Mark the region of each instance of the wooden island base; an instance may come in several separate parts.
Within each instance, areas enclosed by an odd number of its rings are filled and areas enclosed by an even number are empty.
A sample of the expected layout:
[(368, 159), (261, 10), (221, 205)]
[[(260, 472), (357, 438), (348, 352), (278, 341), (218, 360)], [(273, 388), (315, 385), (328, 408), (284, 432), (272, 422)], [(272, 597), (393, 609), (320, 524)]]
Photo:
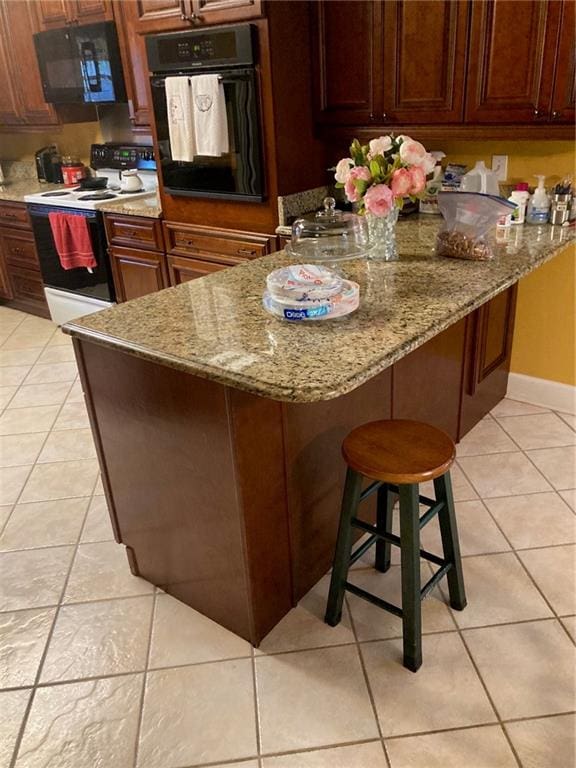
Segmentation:
[[(514, 312), (515, 286), (495, 298), (353, 392), (332, 400), (310, 403), (287, 403), (266, 399), (79, 338), (73, 338), (116, 540), (125, 545), (132, 571), (256, 645), (330, 568), (333, 553), (345, 467), (340, 451), (343, 438), (353, 428), (369, 420), (396, 417), (425, 419), (459, 439), (505, 395)], [(372, 517), (371, 497), (364, 514), (368, 520)]]

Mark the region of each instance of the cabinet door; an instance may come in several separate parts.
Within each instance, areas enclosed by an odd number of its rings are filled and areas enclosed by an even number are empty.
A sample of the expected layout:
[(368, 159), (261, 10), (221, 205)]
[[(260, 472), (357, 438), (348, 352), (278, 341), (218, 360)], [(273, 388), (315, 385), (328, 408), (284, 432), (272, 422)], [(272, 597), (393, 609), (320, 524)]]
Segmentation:
[(164, 289), (168, 284), (163, 254), (142, 251), (134, 249), (114, 246), (109, 248), (117, 298), (119, 302), (136, 298)]
[(234, 22), (257, 17), (262, 14), (262, 5), (261, 0), (192, 0), (192, 8), (193, 12), (196, 16), (196, 22), (200, 24), (216, 24)]
[(506, 394), (513, 336), (517, 288), (516, 284), (507, 290), (499, 294), (465, 319), (467, 324), (462, 401), (459, 436), (459, 440), (494, 407)]
[(112, 18), (112, 9), (110, 0), (74, 0), (71, 9), (74, 21), (83, 24), (94, 23), (108, 20)]
[(430, 124), (462, 121), (463, 117), (466, 48), (468, 40), (468, 4), (459, 0), (388, 0), (384, 5), (383, 98), (384, 113), (381, 120), (396, 123), (425, 123)]
[(321, 122), (335, 124), (365, 124), (381, 119), (381, 91), (377, 92), (377, 85), (382, 79), (382, 73), (374, 70), (374, 64), (381, 61), (380, 49), (381, 5), (370, 0), (344, 0), (338, 3), (321, 0), (313, 4), (314, 74), (315, 106), (317, 119)]
[[(35, 125), (48, 125), (58, 123), (58, 118), (52, 106), (45, 102), (36, 57), (33, 52), (32, 35), (40, 29), (35, 6), (32, 2), (20, 2), (16, 3), (8, 1), (3, 3), (4, 15), (9, 33), (9, 52), (11, 56), (11, 66), (13, 78), (19, 93), (20, 113), (24, 123)], [(23, 52), (30, 52), (30, 55), (23, 55)]]
[(0, 244), (0, 298), (7, 299), (12, 298), (12, 294), (11, 287), (8, 275), (8, 267), (1, 241)]
[(43, 29), (57, 28), (65, 25), (69, 20), (69, 11), (70, 13), (69, 3), (65, 0), (40, 0), (36, 3), (39, 20)]
[[(186, 18), (193, 13), (190, 0), (135, 0), (133, 14), (137, 31), (143, 34), (185, 28), (190, 28), (191, 22)], [(125, 2), (121, 5), (129, 5), (133, 4)]]
[(128, 100), (130, 119), (134, 127), (149, 130), (151, 122), (151, 112), (148, 93), (148, 74), (145, 38), (139, 31), (140, 18), (139, 13), (139, 2), (123, 2), (116, 6), (115, 11), (123, 69)]
[(11, 47), (9, 41), (8, 32), (9, 28), (7, 18), (7, 3), (0, 3), (0, 125), (17, 125), (23, 122), (20, 112), (20, 107), (16, 81), (12, 74)]
[(552, 110), (551, 117), (554, 122), (560, 122), (573, 123), (575, 118), (576, 69), (575, 62), (576, 41), (575, 36), (575, 7), (574, 0), (565, 0), (561, 3), (559, 25), (559, 39), (552, 102)]
[(492, 0), (492, 2), (472, 2), (472, 15), (467, 88), (466, 121), (472, 123), (527, 123), (548, 121), (557, 37), (552, 4), (538, 0)]
[(176, 286), (188, 281), (225, 269), (230, 265), (211, 261), (203, 261), (200, 259), (194, 259), (168, 255), (167, 259), (170, 283), (171, 286)]

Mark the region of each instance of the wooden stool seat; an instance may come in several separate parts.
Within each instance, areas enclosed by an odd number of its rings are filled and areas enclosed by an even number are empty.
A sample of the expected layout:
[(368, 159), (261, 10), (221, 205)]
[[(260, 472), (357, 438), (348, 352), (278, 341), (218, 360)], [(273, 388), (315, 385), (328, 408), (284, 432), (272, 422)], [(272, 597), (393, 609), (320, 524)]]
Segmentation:
[(454, 442), (446, 433), (428, 424), (410, 420), (383, 420), (365, 424), (355, 429), (344, 439), (342, 452), (347, 465), (357, 472), (372, 479), (397, 485), (404, 484), (422, 483), (444, 475), (449, 469), (455, 459), (456, 451)]

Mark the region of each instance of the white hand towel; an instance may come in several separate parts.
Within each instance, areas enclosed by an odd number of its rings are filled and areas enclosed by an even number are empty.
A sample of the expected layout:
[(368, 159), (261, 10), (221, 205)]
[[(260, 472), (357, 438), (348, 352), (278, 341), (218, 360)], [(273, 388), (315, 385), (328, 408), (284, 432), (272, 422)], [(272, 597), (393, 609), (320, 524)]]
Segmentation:
[(228, 125), (223, 84), (217, 74), (191, 76), (191, 86), (197, 154), (205, 156), (220, 156), (229, 152), (229, 146)]
[(193, 162), (197, 153), (192, 102), (192, 90), (190, 86), (190, 78), (186, 76), (166, 77), (165, 83), (171, 156), (173, 161)]

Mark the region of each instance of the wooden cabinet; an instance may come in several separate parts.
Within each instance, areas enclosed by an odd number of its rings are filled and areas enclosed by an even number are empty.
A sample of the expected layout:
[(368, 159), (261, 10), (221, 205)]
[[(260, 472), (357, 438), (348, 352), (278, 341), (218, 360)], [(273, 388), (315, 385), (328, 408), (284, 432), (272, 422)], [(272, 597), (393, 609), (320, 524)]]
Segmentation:
[(36, 6), (29, 0), (15, 3), (8, 0), (0, 0), (0, 125), (52, 125), (58, 123), (58, 118), (53, 107), (45, 102), (36, 58), (33, 52), (32, 35), (40, 29), (36, 12)]
[(8, 301), (10, 307), (49, 318), (48, 306), (45, 299), (44, 288), (32, 230), (25, 203), (0, 202), (0, 298)]
[(109, 251), (117, 297), (119, 302), (141, 297), (147, 294), (161, 290), (168, 285), (163, 253), (159, 253), (115, 246), (110, 246)]
[(142, 250), (152, 250), (163, 252), (164, 247), (161, 222), (159, 219), (140, 217), (129, 215), (108, 215), (105, 220), (108, 240), (109, 244), (131, 247), (136, 247)]
[(110, 20), (112, 16), (112, 5), (111, 0), (38, 0), (37, 5), (39, 18), (43, 29), (57, 28), (72, 24), (87, 24)]
[(551, 108), (551, 118), (553, 122), (574, 123), (575, 115), (576, 89), (576, 72), (575, 61), (576, 57), (575, 30), (576, 23), (575, 14), (575, 3), (571, 0), (564, 0), (559, 9), (559, 36)]
[(233, 265), (239, 260), (256, 258), (274, 252), (277, 248), (277, 239), (275, 235), (269, 235), (231, 230), (220, 230), (215, 228), (169, 222), (164, 222), (164, 230), (166, 250), (169, 254), (193, 257), (200, 256), (205, 259), (219, 261)]
[(167, 261), (170, 285), (175, 286), (212, 273), (225, 269), (229, 264), (177, 256), (167, 255)]
[(498, 403), (506, 394), (511, 354), (514, 325), (517, 290), (517, 284), (499, 294), (466, 318), (466, 332), (465, 357), (460, 424), (460, 437), (464, 435)]
[(145, 37), (140, 32), (141, 22), (142, 2), (122, 2), (115, 7), (115, 16), (116, 20), (129, 109), (130, 119), (134, 128), (149, 131), (152, 119), (148, 88), (148, 73)]
[(137, 31), (142, 34), (167, 30), (188, 29), (192, 26), (229, 23), (259, 17), (262, 13), (262, 5), (261, 0), (136, 0), (134, 12)]

